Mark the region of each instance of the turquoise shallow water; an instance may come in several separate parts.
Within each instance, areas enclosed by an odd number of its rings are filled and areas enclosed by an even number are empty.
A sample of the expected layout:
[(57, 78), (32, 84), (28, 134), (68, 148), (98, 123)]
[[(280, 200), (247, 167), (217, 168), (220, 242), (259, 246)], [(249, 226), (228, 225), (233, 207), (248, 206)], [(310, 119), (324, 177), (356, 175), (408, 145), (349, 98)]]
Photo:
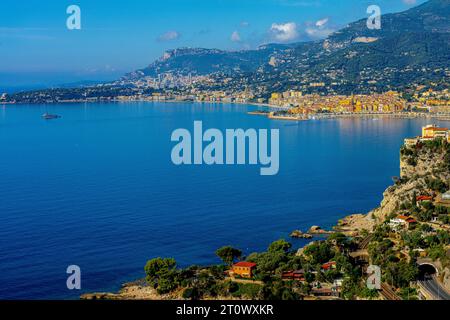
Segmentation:
[[(305, 229), (314, 224), (329, 228), (340, 218), (352, 213), (366, 212), (378, 205), (385, 189), (399, 170), (399, 149), (405, 137), (418, 135), (426, 120), (372, 119), (347, 119), (300, 122), (270, 121), (263, 117), (246, 115), (256, 107), (237, 105), (125, 103), (121, 104), (79, 104), (0, 107), (0, 284), (0, 299), (29, 299), (76, 298), (83, 292), (119, 289), (121, 283), (143, 276), (143, 267), (149, 258), (160, 256), (174, 257), (181, 266), (217, 263), (214, 251), (220, 246), (231, 245), (241, 248), (247, 253), (264, 249), (271, 241), (286, 237), (294, 229)], [(192, 128), (194, 120), (202, 120), (204, 128), (268, 128), (278, 128), (280, 132), (280, 173), (275, 176), (261, 176), (256, 166), (174, 166), (170, 159), (172, 130), (179, 128)], [(82, 292), (66, 290), (66, 267), (72, 264), (80, 265), (82, 272)], [(61, 119), (46, 122), (39, 117), (45, 112), (61, 114)], [(293, 241), (297, 247), (306, 242)]]

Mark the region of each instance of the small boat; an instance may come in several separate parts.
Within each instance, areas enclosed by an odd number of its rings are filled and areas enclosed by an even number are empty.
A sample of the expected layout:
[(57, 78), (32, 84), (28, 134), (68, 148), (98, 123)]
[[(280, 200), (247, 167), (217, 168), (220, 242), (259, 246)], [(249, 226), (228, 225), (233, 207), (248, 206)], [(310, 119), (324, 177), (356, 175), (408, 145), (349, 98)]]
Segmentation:
[(42, 116), (43, 119), (48, 120), (62, 118), (58, 115), (51, 114), (47, 113), (44, 113)]

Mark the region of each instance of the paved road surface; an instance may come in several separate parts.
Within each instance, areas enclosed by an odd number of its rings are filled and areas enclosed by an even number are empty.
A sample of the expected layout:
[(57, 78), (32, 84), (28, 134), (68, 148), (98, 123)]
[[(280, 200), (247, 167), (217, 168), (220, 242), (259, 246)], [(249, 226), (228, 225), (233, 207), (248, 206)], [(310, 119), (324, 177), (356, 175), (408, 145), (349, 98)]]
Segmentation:
[(438, 281), (435, 276), (433, 276), (420, 281), (419, 280), (419, 284), (429, 293), (437, 300), (450, 300), (450, 295), (441, 285)]

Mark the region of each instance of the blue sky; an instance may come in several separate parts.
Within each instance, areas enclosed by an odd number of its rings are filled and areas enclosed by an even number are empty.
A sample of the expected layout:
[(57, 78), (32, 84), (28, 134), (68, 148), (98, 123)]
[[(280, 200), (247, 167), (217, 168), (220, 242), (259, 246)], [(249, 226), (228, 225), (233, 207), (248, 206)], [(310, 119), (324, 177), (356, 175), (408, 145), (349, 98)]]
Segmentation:
[[(0, 85), (24, 85), (40, 83), (65, 82), (114, 78), (126, 72), (146, 66), (168, 49), (185, 46), (216, 48), (234, 50), (253, 48), (268, 42), (290, 42), (317, 39), (358, 19), (367, 17), (366, 10), (369, 5), (376, 4), (380, 6), (383, 13), (401, 11), (423, 2), (424, 0), (168, 0), (161, 1), (147, 0), (73, 0), (69, 1), (59, 0), (2, 0), (0, 6)], [(81, 30), (67, 30), (67, 7), (74, 4), (81, 8)]]

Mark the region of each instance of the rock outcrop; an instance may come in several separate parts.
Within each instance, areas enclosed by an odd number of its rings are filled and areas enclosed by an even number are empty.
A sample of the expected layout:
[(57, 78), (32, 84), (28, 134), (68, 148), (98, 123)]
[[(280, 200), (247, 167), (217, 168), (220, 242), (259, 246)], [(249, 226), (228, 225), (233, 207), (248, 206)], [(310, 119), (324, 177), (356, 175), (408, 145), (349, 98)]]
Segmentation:
[(295, 238), (312, 239), (313, 237), (312, 235), (307, 233), (303, 233), (303, 232), (299, 230), (294, 230), (290, 235), (290, 237)]
[(435, 149), (425, 146), (420, 146), (407, 148), (403, 146), (400, 158), (400, 178), (396, 181), (394, 185), (387, 188), (383, 195), (383, 199), (379, 207), (368, 214), (380, 221), (384, 221), (386, 217), (398, 211), (402, 203), (411, 202), (414, 196), (424, 194), (431, 195), (437, 192), (429, 188), (427, 181), (431, 179), (442, 181), (448, 185), (450, 184), (450, 171), (445, 168), (447, 155), (445, 150)]
[(308, 231), (309, 234), (328, 234), (335, 233), (332, 231), (327, 231), (323, 229), (319, 226), (312, 226)]

